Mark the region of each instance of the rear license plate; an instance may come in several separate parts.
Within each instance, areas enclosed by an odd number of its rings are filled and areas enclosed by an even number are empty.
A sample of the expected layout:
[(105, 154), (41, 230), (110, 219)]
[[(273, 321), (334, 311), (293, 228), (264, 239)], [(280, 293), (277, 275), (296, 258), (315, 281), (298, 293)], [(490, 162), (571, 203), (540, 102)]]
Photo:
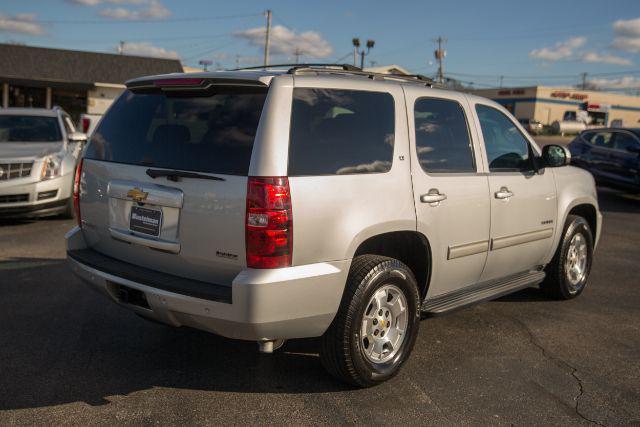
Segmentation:
[(130, 230), (154, 236), (159, 236), (162, 219), (162, 211), (160, 210), (145, 208), (137, 206), (132, 206), (130, 216)]

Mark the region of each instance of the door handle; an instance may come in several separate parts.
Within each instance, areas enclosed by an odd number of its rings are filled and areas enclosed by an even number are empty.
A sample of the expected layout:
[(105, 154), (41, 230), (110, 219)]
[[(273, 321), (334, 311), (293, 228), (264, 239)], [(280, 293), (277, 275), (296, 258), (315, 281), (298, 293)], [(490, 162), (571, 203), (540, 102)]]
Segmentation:
[(433, 205), (431, 206), (437, 206), (442, 201), (446, 200), (447, 198), (446, 194), (441, 194), (438, 189), (430, 189), (427, 194), (420, 195), (420, 201), (423, 203), (428, 203)]
[(500, 188), (500, 190), (494, 193), (496, 199), (507, 199), (515, 195), (514, 194), (514, 193), (510, 191), (507, 187), (504, 186)]

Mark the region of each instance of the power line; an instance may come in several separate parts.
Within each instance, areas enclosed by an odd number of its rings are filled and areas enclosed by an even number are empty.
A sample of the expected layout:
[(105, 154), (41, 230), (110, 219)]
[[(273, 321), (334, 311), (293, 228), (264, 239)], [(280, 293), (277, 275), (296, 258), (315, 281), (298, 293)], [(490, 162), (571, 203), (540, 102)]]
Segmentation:
[(106, 19), (98, 20), (39, 20), (38, 23), (45, 24), (88, 24), (92, 25), (99, 24), (145, 24), (162, 23), (185, 22), (233, 19), (263, 16), (260, 14), (238, 14), (236, 15), (200, 17), (193, 17), (181, 18), (165, 19), (151, 20), (153, 19), (139, 20), (104, 20)]

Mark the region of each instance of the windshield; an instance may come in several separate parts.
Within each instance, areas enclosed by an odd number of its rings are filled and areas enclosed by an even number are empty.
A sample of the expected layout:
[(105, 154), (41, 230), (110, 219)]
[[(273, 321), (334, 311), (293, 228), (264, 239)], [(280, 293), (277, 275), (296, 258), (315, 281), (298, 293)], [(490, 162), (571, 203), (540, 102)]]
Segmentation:
[(235, 175), (247, 175), (254, 141), (266, 94), (266, 88), (219, 87), (215, 93), (198, 94), (170, 93), (150, 93), (144, 94), (127, 91), (119, 98), (101, 121), (88, 144), (84, 158), (137, 165), (193, 171)]
[(57, 117), (37, 116), (0, 115), (0, 142), (57, 142), (62, 140)]

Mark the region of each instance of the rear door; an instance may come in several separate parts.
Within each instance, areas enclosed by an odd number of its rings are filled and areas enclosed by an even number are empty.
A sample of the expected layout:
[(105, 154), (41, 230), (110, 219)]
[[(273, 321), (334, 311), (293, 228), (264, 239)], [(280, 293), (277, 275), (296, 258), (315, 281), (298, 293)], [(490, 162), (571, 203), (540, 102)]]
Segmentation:
[(551, 249), (554, 228), (562, 225), (555, 224), (557, 209), (556, 189), (553, 174), (550, 170), (536, 172), (533, 164), (536, 151), (512, 119), (504, 112), (494, 106), (476, 102), (474, 108), (484, 143), (491, 201), (491, 247), (482, 276), (481, 281), (493, 280), (528, 271), (540, 265)]
[(418, 231), (428, 237), (431, 246), (432, 258), (431, 278), (428, 298), (451, 292), (477, 283), (485, 263), (489, 246), (490, 207), (487, 176), (482, 172), (481, 160), (474, 145), (474, 135), (469, 128), (470, 114), (466, 97), (460, 93), (428, 90), (419, 87), (405, 86), (406, 102), (408, 112), (411, 147), (411, 166)]
[(619, 181), (626, 184), (637, 184), (638, 168), (640, 161), (640, 142), (635, 135), (625, 131), (614, 131), (613, 146), (610, 153), (611, 159), (611, 172), (615, 177)]
[[(83, 232), (90, 246), (99, 252), (130, 263), (179, 276), (222, 284), (230, 284), (233, 278), (245, 265), (245, 222), (247, 178), (254, 140), (268, 88), (258, 83), (254, 86), (235, 87), (223, 85), (204, 90), (195, 90), (147, 88), (143, 91), (126, 90), (101, 121), (86, 148), (81, 185), (81, 211)], [(194, 174), (190, 177), (180, 176), (185, 171)]]

